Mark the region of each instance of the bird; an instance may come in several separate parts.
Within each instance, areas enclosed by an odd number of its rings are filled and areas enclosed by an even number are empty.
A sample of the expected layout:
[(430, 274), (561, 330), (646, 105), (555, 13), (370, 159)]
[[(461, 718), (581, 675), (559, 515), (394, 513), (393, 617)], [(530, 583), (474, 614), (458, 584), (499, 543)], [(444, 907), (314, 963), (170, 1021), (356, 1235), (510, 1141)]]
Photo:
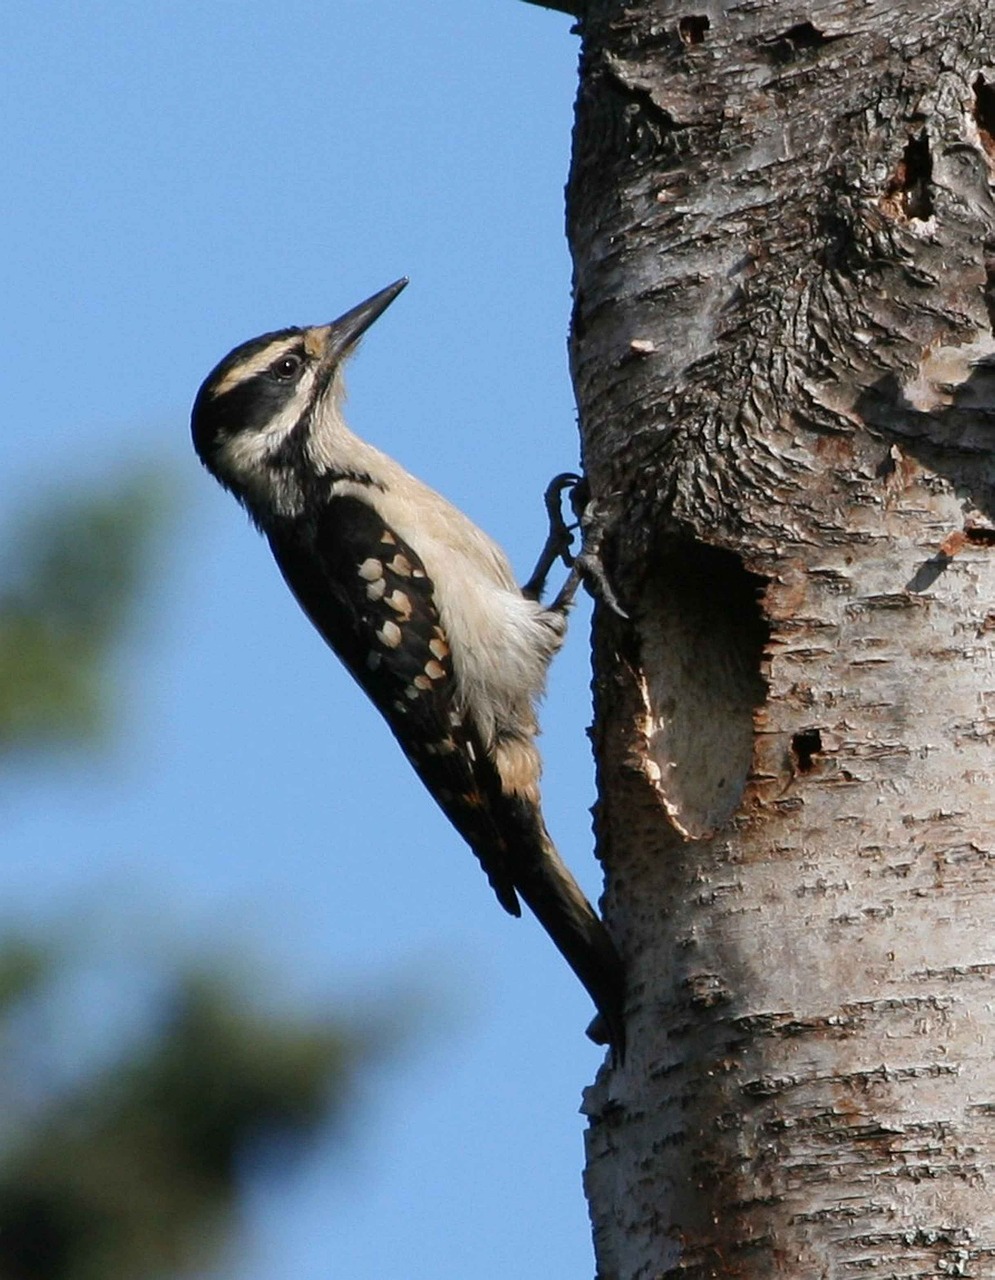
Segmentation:
[[(267, 541), (281, 574), (302, 610), (376, 707), (431, 796), (476, 856), (503, 908), (516, 917), (525, 901), (588, 992), (599, 1012), (587, 1034), (610, 1047), (617, 1063), (624, 1054), (624, 968), (615, 943), (562, 860), (548, 832), (541, 809), (537, 710), (550, 662), (563, 643), (576, 574), (548, 607), (540, 599), (549, 569), (563, 549), (564, 526), (552, 520), (549, 539), (533, 575), (521, 589), (503, 550), (465, 514), (379, 449), (350, 431), (343, 416), (343, 370), (360, 339), (409, 283), (402, 277), (326, 325), (283, 328), (240, 343), (214, 367), (196, 394), (190, 419), (194, 449), (209, 473), (239, 502)], [(579, 477), (566, 475), (553, 482), (561, 489)]]

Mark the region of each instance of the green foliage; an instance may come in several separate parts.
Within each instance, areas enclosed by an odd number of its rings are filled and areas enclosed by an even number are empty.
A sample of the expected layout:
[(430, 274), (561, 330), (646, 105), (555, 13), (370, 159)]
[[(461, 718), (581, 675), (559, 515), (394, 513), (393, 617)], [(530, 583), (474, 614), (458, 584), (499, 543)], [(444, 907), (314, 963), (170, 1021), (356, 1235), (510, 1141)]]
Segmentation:
[(5, 529), (4, 581), (0, 591), (0, 753), (16, 747), (63, 744), (80, 745), (93, 739), (103, 726), (108, 699), (107, 664), (137, 594), (142, 573), (147, 570), (152, 536), (164, 506), (163, 484), (151, 475), (132, 475), (108, 485), (104, 492), (48, 496), (14, 527)]
[[(12, 934), (0, 947), (0, 1135), (0, 1280), (160, 1280), (209, 1265), (233, 1234), (242, 1172), (263, 1152), (267, 1173), (298, 1153), (341, 1109), (369, 1046), (355, 1033), (327, 1021), (262, 1013), (250, 997), (246, 981), (224, 977), (207, 961), (165, 975), (157, 1004), (148, 1010), (152, 1033), (139, 1043), (126, 1036), (89, 1069), (73, 1060), (73, 1036), (61, 1027), (59, 993), (89, 958), (69, 955), (61, 944)], [(100, 492), (45, 499), (6, 536), (0, 572), (0, 752), (90, 744), (110, 719), (114, 703), (111, 659), (144, 582), (155, 577), (149, 555), (164, 493), (158, 480), (132, 475)]]
[(52, 970), (52, 958), (28, 938), (12, 937), (6, 940), (0, 948), (0, 1020), (13, 1007), (36, 992), (50, 975)]
[[(358, 1041), (332, 1026), (298, 1018), (265, 1016), (250, 1003), (244, 990), (203, 970), (174, 976), (160, 1002), (156, 1030), (149, 1040), (42, 1104), (0, 1161), (0, 1277), (7, 1280), (137, 1280), (202, 1266), (227, 1239), (242, 1168), (264, 1147), (272, 1170), (275, 1151), (284, 1162), (298, 1153), (344, 1102), (359, 1053)], [(34, 963), (26, 965), (23, 943), (0, 958), (0, 972), (57, 974), (42, 946), (37, 949)], [(12, 1058), (12, 1020), (30, 1026), (24, 1006), (10, 1005), (0, 1021), (0, 1042)], [(45, 1000), (45, 984), (26, 983), (28, 1004)]]

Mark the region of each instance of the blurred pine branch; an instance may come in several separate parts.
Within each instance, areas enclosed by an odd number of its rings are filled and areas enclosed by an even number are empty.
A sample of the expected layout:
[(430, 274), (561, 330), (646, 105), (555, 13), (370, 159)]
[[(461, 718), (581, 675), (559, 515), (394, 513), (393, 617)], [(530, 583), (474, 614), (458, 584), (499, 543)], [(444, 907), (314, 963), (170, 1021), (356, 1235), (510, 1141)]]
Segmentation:
[[(0, 1280), (163, 1280), (212, 1266), (236, 1234), (240, 1193), (254, 1161), (271, 1174), (303, 1151), (343, 1109), (361, 1065), (393, 1044), (382, 1013), (379, 1033), (370, 1039), (343, 1019), (262, 1012), (253, 998), (260, 985), (205, 958), (171, 972), (159, 956), (160, 976), (145, 1038), (123, 1036), (95, 1065), (79, 1061), (59, 1000), (92, 958), (67, 951), (57, 930), (38, 938), (12, 929), (0, 944), (0, 1113), (8, 1122), (0, 1126)], [(48, 496), (6, 528), (0, 559), (0, 760), (20, 751), (90, 746), (113, 721), (113, 658), (145, 588), (156, 575), (153, 547), (170, 505), (160, 471), (122, 476), (101, 490)], [(95, 1009), (89, 1025), (103, 1025)]]
[(0, 753), (24, 747), (89, 744), (104, 729), (109, 717), (108, 670), (113, 651), (139, 595), (142, 575), (147, 572), (153, 540), (168, 507), (166, 485), (152, 472), (121, 477), (102, 491), (52, 495), (4, 529), (4, 549), (0, 564)]
[[(7, 1280), (135, 1280), (189, 1272), (215, 1260), (231, 1236), (245, 1173), (261, 1155), (269, 1175), (290, 1163), (344, 1106), (362, 1049), (358, 1038), (329, 1022), (259, 1012), (246, 991), (203, 967), (174, 975), (160, 1000), (154, 1035), (40, 1108), (17, 1141), (0, 1150), (0, 1277)], [(11, 1058), (10, 1038), (0, 1019), (0, 1041)], [(29, 1000), (43, 1000), (46, 992), (33, 984)], [(13, 955), (14, 970), (24, 965)]]

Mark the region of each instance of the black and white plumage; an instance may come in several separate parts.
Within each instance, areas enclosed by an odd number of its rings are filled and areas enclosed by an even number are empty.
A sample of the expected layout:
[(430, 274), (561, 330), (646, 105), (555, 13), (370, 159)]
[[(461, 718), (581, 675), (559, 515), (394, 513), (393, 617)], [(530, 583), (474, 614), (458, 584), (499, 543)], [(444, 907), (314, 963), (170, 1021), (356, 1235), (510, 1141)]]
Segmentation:
[(563, 642), (568, 599), (547, 608), (518, 587), (503, 551), (467, 517), (389, 457), (352, 433), (341, 418), (342, 366), (360, 337), (408, 283), (401, 279), (328, 325), (272, 332), (238, 346), (213, 370), (199, 390), (192, 412), (193, 443), (205, 467), (242, 503), (268, 541), (285, 580), (308, 617), (378, 708), (422, 781), (479, 859), (503, 907), (519, 916), (519, 896), (530, 906), (595, 1001), (604, 1033), (619, 1056), (623, 1047), (623, 974), (620, 960), (607, 932), (561, 860), (546, 830), (540, 807), (536, 710), (550, 660)]

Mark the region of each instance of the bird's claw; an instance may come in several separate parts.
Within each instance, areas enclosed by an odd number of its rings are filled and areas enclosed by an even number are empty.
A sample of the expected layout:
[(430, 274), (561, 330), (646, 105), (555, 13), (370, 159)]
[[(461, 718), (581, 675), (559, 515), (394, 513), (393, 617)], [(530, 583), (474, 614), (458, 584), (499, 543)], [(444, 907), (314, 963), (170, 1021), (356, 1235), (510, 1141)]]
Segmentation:
[(574, 531), (580, 527), (579, 516), (575, 523), (567, 524), (562, 515), (562, 494), (569, 489), (571, 493), (571, 502), (573, 507), (573, 495), (583, 479), (575, 473), (566, 472), (556, 475), (547, 486), (543, 497), (549, 524), (549, 530), (545, 544), (531, 576), (522, 589), (524, 595), (535, 600), (540, 599), (553, 564), (559, 559), (569, 570), (574, 565), (572, 549)]
[[(565, 472), (555, 476), (545, 490), (544, 500), (549, 520), (551, 536), (555, 534), (559, 543), (559, 557), (567, 568), (572, 567), (573, 559), (571, 552), (574, 531), (581, 527), (581, 515), (577, 509), (575, 496), (579, 488), (586, 487), (586, 481), (577, 473)], [(562, 496), (565, 491), (569, 491), (571, 504), (576, 520), (571, 524), (565, 523), (562, 513)]]
[[(629, 616), (621, 606), (608, 580), (600, 553), (602, 540), (608, 524), (608, 512), (592, 497), (587, 479), (575, 473), (564, 472), (554, 477), (545, 490), (544, 500), (549, 522), (549, 531), (546, 542), (532, 575), (523, 588), (523, 594), (533, 599), (540, 599), (552, 566), (558, 558), (570, 571), (566, 581), (550, 607), (550, 611), (565, 613), (571, 605), (580, 582), (584, 582), (591, 594), (624, 620)], [(569, 492), (574, 521), (568, 524), (563, 518), (562, 505), (564, 492)], [(579, 529), (581, 533), (581, 548), (575, 556), (572, 552), (573, 535)]]
[[(579, 520), (582, 536), (581, 548), (574, 560), (573, 569), (585, 583), (592, 595), (622, 619), (628, 620), (629, 616), (620, 604), (608, 578), (601, 554), (601, 545), (609, 520), (607, 509), (601, 506), (596, 499), (588, 499)], [(586, 491), (588, 486), (583, 482)]]

